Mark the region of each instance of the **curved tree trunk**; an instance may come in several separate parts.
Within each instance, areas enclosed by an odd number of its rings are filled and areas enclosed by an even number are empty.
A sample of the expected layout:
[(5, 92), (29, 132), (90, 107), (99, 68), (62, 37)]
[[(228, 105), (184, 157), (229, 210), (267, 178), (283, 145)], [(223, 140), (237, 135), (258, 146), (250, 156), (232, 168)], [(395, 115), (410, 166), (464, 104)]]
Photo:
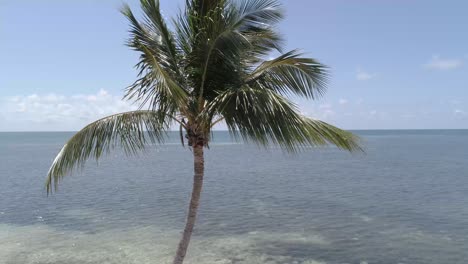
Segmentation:
[(181, 239), (179, 243), (175, 258), (174, 259), (173, 264), (182, 264), (186, 255), (187, 250), (193, 230), (195, 222), (200, 199), (203, 181), (204, 171), (204, 161), (203, 146), (197, 145), (193, 146), (194, 164), (194, 179), (192, 192), (189, 209), (186, 221), (186, 225)]

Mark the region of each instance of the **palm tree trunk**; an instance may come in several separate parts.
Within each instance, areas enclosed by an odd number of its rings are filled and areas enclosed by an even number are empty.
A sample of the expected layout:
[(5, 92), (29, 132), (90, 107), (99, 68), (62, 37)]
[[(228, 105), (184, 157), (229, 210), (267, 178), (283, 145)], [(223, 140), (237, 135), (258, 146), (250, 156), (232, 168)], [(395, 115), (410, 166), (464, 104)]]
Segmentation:
[(186, 255), (187, 250), (193, 230), (195, 222), (201, 194), (203, 181), (204, 171), (204, 161), (203, 146), (197, 145), (193, 146), (194, 164), (194, 179), (192, 192), (188, 214), (187, 216), (185, 228), (181, 239), (179, 243), (177, 251), (172, 264), (182, 264)]

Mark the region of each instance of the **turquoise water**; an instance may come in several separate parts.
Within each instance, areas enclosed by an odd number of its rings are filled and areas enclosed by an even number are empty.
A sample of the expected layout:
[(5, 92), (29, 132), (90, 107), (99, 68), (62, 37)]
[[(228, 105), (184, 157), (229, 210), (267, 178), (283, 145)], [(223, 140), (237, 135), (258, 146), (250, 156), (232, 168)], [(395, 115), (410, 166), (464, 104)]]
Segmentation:
[[(413, 264), (468, 263), (468, 130), (399, 130), (393, 131), (357, 131), (363, 139), (367, 154), (348, 154), (332, 148), (308, 149), (297, 155), (286, 154), (277, 148), (260, 149), (253, 145), (233, 143), (226, 132), (217, 132), (206, 156), (206, 178), (198, 222), (186, 263), (247, 264), (266, 263), (273, 264), (364, 263)], [(58, 193), (47, 197), (44, 188), (44, 181), (49, 165), (61, 147), (73, 133), (59, 133), (0, 133), (0, 264), (34, 264), (169, 263), (184, 223), (184, 216), (190, 193), (192, 173), (191, 152), (177, 144), (177, 135), (173, 134), (167, 145), (150, 147), (146, 153), (136, 157), (127, 157), (117, 150), (99, 162), (89, 161), (83, 170), (63, 180)]]

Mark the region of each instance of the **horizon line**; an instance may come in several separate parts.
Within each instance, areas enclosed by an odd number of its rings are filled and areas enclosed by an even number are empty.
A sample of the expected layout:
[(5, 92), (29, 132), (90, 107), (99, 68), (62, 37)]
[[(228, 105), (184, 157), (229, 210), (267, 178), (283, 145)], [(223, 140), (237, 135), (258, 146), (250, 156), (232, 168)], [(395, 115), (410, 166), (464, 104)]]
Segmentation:
[[(386, 128), (380, 129), (344, 129), (342, 130), (351, 131), (405, 131), (416, 130), (420, 131), (429, 130), (468, 130), (468, 128)], [(0, 131), (0, 133), (54, 133), (63, 133), (74, 132), (78, 132), (81, 130), (33, 130), (29, 131), (25, 130), (21, 131), (22, 130), (18, 130), (12, 131), (14, 130), (10, 131)], [(229, 130), (212, 130), (212, 132), (229, 132)], [(169, 130), (166, 132), (179, 132), (179, 130)]]

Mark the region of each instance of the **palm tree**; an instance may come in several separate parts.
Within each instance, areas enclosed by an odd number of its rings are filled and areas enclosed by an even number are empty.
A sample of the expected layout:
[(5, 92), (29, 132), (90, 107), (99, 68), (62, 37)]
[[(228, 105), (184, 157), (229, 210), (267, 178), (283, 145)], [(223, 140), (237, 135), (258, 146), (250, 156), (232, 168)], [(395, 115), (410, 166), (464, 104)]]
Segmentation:
[[(295, 152), (306, 146), (335, 145), (342, 149), (351, 151), (359, 149), (356, 136), (326, 123), (303, 116), (289, 97), (294, 96), (316, 99), (324, 93), (327, 77), (327, 68), (314, 59), (304, 57), (296, 50), (282, 52), (282, 39), (274, 26), (284, 17), (280, 4), (275, 0), (186, 0), (186, 8), (173, 20), (174, 28), (168, 27), (161, 13), (158, 0), (140, 0), (143, 18), (139, 21), (126, 4), (121, 11), (130, 23), (130, 36), (127, 45), (140, 54), (136, 67), (139, 71), (137, 80), (127, 88), (124, 98), (139, 103), (139, 110), (121, 113), (102, 118), (86, 126), (67, 142), (56, 157), (48, 173), (46, 185), (48, 193), (57, 188), (59, 181), (70, 171), (82, 164), (90, 157), (97, 158), (117, 146), (132, 154), (146, 147), (149, 142), (162, 143), (172, 125), (178, 124), (182, 146), (185, 138), (194, 158), (194, 173), (193, 188), (185, 227), (173, 263), (180, 264), (184, 260), (197, 215), (204, 173), (204, 150), (208, 146), (213, 126), (222, 121), (234, 137), (265, 146), (271, 144), (279, 145), (285, 150)], [(273, 53), (282, 54), (273, 59), (265, 59)]]

